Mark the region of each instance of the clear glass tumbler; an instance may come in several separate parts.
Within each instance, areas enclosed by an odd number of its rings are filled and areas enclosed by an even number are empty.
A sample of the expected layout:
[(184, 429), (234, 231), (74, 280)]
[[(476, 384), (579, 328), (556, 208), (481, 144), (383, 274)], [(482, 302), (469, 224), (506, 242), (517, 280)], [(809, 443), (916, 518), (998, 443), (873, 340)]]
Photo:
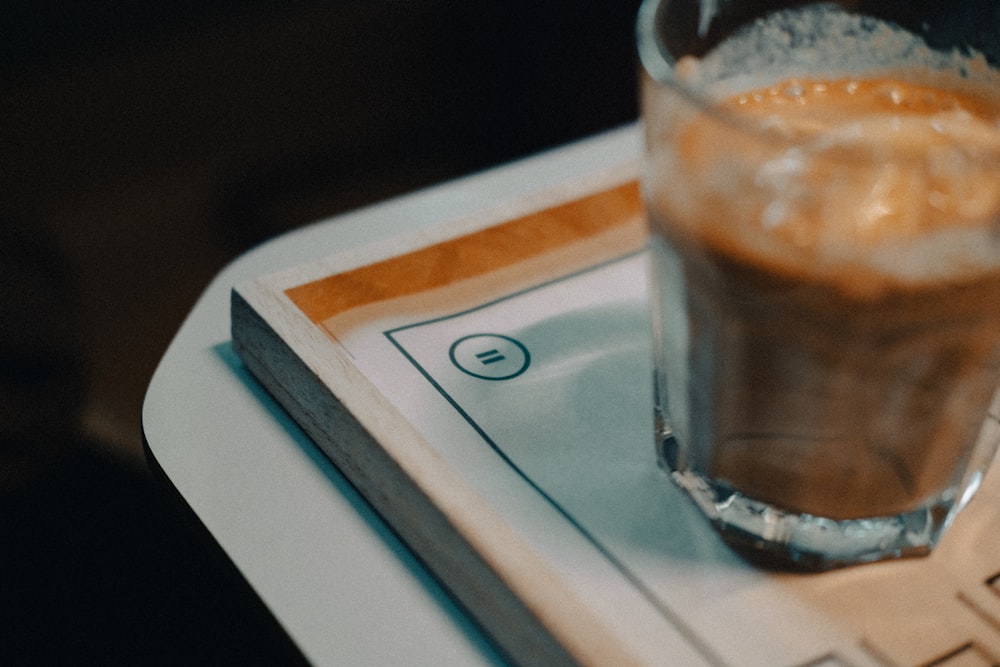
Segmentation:
[(929, 552), (979, 485), (1000, 439), (1000, 74), (994, 69), (1000, 38), (1000, 12), (994, 2), (782, 2), (775, 0), (646, 0), (637, 22), (642, 114), (646, 138), (641, 187), (649, 216), (658, 456), (674, 481), (688, 493), (728, 543), (755, 561), (810, 571)]

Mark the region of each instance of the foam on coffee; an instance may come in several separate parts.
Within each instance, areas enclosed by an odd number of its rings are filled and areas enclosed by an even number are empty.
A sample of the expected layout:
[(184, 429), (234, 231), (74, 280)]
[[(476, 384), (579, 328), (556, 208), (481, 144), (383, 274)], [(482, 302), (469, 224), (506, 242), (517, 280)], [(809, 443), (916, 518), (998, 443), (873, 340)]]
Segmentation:
[[(911, 33), (876, 20), (822, 5), (773, 15), (741, 31), (699, 61), (684, 59), (675, 67), (680, 84), (711, 99), (712, 110), (693, 108), (689, 124), (677, 136), (664, 138), (678, 149), (661, 153), (655, 180), (679, 185), (661, 193), (658, 205), (674, 225), (695, 230), (708, 241), (789, 274), (842, 283), (842, 289), (875, 294), (899, 285), (969, 277), (1000, 268), (1000, 226), (995, 222), (1000, 202), (1000, 100), (995, 76), (980, 56), (936, 52)], [(735, 151), (742, 153), (739, 162), (727, 158)]]

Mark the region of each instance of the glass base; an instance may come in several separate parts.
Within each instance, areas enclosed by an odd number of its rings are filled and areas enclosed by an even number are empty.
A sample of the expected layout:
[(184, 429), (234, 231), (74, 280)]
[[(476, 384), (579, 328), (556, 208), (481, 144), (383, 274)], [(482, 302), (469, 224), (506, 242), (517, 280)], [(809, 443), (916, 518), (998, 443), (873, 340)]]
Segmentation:
[(672, 438), (668, 437), (661, 441), (659, 463), (670, 475), (674, 483), (686, 492), (728, 545), (752, 564), (773, 569), (804, 571), (819, 571), (884, 560), (928, 555), (948, 526), (957, 509), (955, 501), (940, 499), (925, 506), (899, 515), (843, 520), (835, 520), (818, 516), (793, 512), (748, 497), (725, 485), (693, 472), (676, 469)]

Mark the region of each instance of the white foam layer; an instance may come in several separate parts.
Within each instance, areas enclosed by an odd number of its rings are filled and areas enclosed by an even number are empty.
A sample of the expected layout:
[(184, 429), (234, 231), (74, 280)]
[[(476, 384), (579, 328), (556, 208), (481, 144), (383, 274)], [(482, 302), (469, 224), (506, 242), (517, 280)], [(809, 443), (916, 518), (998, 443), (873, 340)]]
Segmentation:
[[(1000, 269), (1000, 84), (981, 56), (934, 51), (916, 35), (881, 21), (848, 13), (833, 5), (817, 5), (781, 12), (746, 27), (700, 61), (684, 60), (676, 69), (683, 82), (724, 97), (750, 90), (749, 86), (807, 76), (807, 82), (850, 75), (836, 84), (850, 88), (853, 81), (883, 77), (922, 84), (947, 82), (957, 106), (928, 104), (928, 113), (913, 113), (908, 105), (927, 102), (921, 91), (890, 81), (855, 107), (824, 109), (823, 94), (811, 95), (794, 79), (777, 94), (773, 106), (756, 104), (752, 117), (771, 132), (763, 139), (742, 136), (732, 127), (704, 122), (674, 141), (686, 142), (652, 159), (652, 183), (660, 183), (661, 220), (739, 247), (770, 265), (831, 280), (850, 270), (853, 288), (878, 292), (889, 283), (917, 283), (967, 277)], [(869, 97), (877, 93), (901, 106), (889, 112)], [(781, 106), (800, 103), (792, 115)], [(967, 93), (970, 109), (961, 106)], [(993, 106), (984, 116), (982, 105)]]
[[(710, 85), (715, 93), (726, 95), (794, 76), (828, 77), (863, 71), (874, 71), (916, 67), (955, 72), (964, 77), (995, 77), (981, 54), (968, 55), (956, 50), (945, 52), (930, 48), (921, 37), (890, 23), (868, 16), (851, 13), (832, 3), (819, 3), (801, 8), (776, 12), (745, 26), (708, 53), (694, 71), (700, 78), (686, 83)], [(717, 0), (703, 0), (703, 12), (717, 13)]]

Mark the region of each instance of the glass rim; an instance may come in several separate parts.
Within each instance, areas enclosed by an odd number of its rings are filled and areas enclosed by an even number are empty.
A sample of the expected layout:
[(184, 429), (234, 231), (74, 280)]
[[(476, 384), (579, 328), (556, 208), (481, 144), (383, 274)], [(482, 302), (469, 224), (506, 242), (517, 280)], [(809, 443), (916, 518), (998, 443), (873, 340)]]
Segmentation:
[[(789, 136), (776, 130), (773, 123), (768, 123), (759, 118), (752, 119), (721, 107), (719, 103), (723, 98), (739, 93), (734, 90), (721, 97), (713, 97), (684, 82), (675, 74), (678, 61), (665, 46), (657, 30), (660, 10), (674, 0), (642, 0), (635, 21), (636, 50), (642, 75), (650, 80), (653, 85), (669, 88), (700, 114), (704, 114), (734, 131), (745, 133), (761, 141), (778, 142), (789, 147), (805, 147), (802, 137)], [(1000, 169), (1000, 145), (990, 148), (976, 146), (974, 162)], [(998, 110), (996, 125), (1000, 133), (1000, 70), (987, 66), (996, 94), (989, 96)], [(904, 71), (906, 66), (875, 68), (857, 77), (861, 79), (879, 75), (883, 76)], [(896, 146), (895, 159), (924, 159), (926, 151), (915, 147), (910, 151), (902, 151)], [(934, 77), (955, 77), (955, 71), (927, 69), (927, 84), (932, 85)], [(753, 88), (758, 89), (796, 76), (791, 74)], [(848, 162), (870, 161), (872, 157), (859, 154)], [(979, 80), (976, 87), (983, 96), (985, 84)], [(873, 156), (881, 145), (877, 141), (872, 147)], [(970, 91), (975, 84), (970, 77), (968, 84)], [(832, 70), (818, 75), (823, 78), (831, 74)], [(813, 4), (827, 4), (820, 0), (816, 0)], [(851, 76), (848, 72), (842, 72), (844, 78)], [(807, 137), (808, 142), (816, 137)], [(956, 140), (954, 145), (962, 145)]]

